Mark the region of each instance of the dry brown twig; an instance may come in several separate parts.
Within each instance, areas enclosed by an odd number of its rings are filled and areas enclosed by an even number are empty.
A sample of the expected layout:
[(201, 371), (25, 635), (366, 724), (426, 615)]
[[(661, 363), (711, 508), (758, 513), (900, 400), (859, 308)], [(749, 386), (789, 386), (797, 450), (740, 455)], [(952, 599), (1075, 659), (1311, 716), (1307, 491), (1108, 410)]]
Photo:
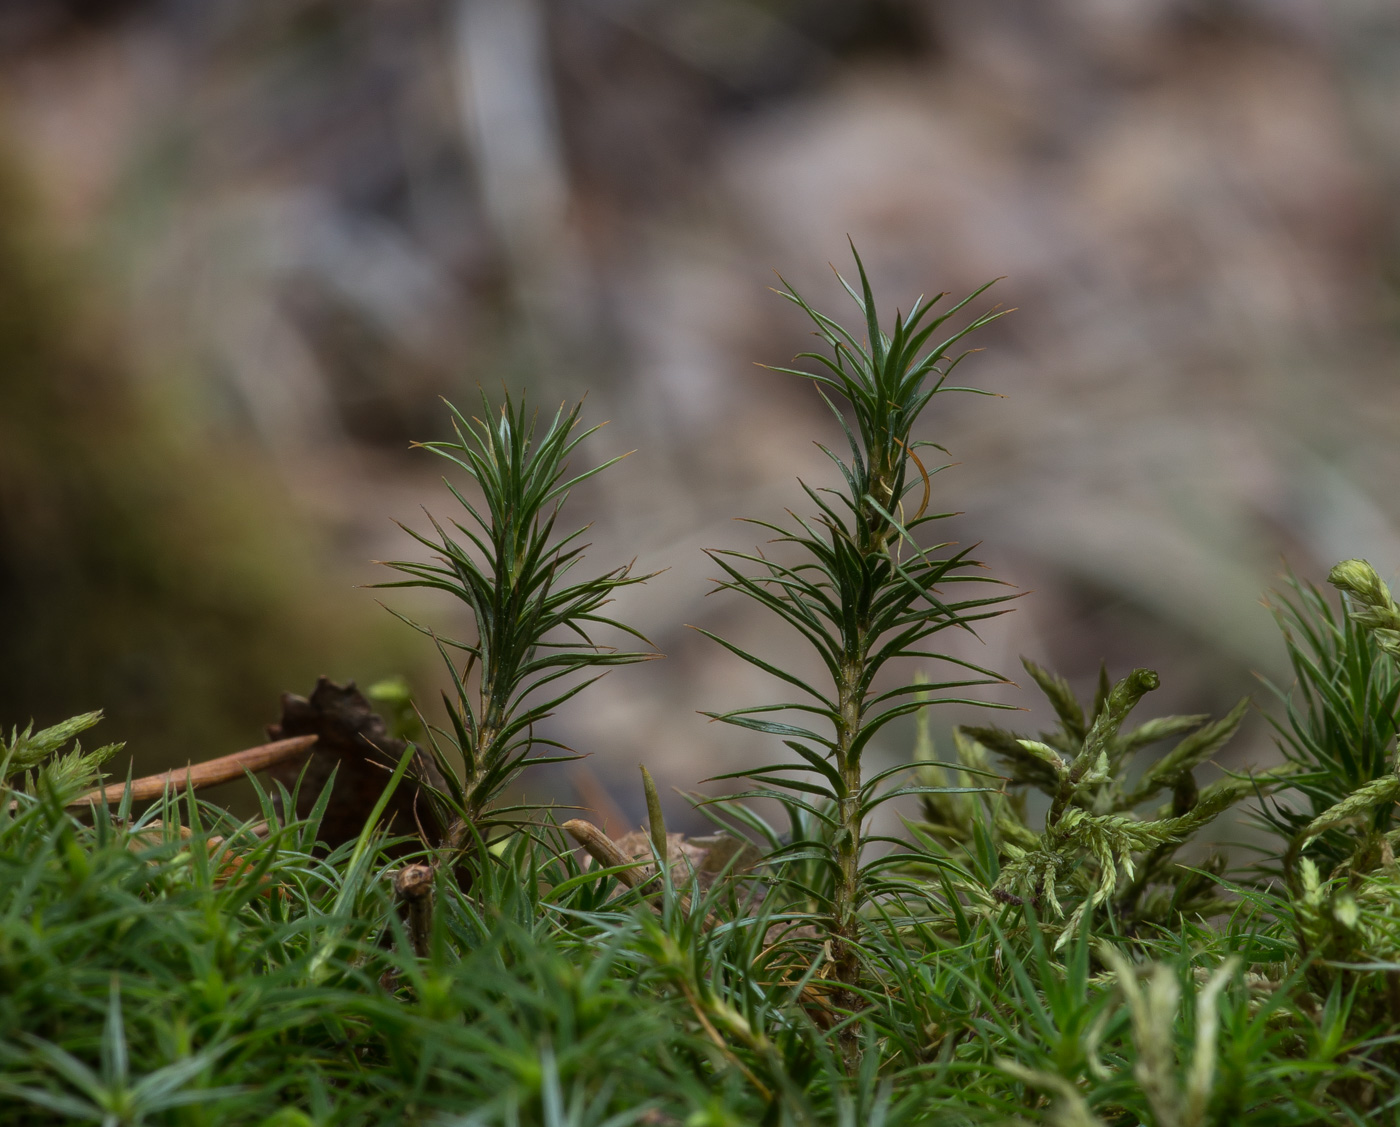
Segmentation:
[[(309, 735), (279, 740), (202, 762), (133, 780), (130, 784), (132, 801), (141, 802), (159, 798), (170, 789), (181, 789), (186, 786), (197, 789), (241, 778), (246, 772), (263, 770), (292, 758), (308, 750), (317, 742), (317, 736)], [(120, 802), (127, 789), (127, 783), (118, 783), (92, 791), (69, 803), (68, 808)]]
[[(170, 789), (180, 789), (186, 786), (196, 790), (241, 778), (246, 772), (262, 770), (289, 760), (311, 748), (318, 740), (312, 735), (279, 740), (195, 764), (132, 780), (130, 784), (132, 802), (143, 802), (162, 797)], [(91, 791), (68, 803), (66, 808), (70, 810), (120, 802), (127, 790), (128, 783), (115, 783)], [(12, 812), (17, 809), (18, 803), (12, 799), (10, 806)]]

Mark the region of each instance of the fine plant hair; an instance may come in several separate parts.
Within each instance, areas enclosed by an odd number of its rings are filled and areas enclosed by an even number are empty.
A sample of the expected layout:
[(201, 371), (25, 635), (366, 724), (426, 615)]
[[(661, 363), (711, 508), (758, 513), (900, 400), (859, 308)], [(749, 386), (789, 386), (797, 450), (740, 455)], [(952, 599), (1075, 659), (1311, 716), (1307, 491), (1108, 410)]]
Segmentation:
[[(396, 744), (380, 795), (354, 808), (350, 841), (327, 831), (344, 814), (334, 785), (251, 781), (258, 814), (245, 820), (201, 799), (200, 786), (330, 739), (307, 734), (95, 791), (115, 745), (88, 752), (75, 744), (101, 714), (0, 733), (0, 1126), (265, 1127), (911, 1127), (1237, 1127), (1400, 1124), (1400, 752), (1400, 608), (1370, 563), (1345, 560), (1329, 576), (1342, 598), (1293, 578), (1273, 603), (1294, 674), (1271, 718), (1285, 763), (1269, 771), (1203, 774), (1249, 719), (1245, 701), (1217, 719), (1196, 715), (1135, 719), (1158, 676), (1140, 668), (1079, 694), (1066, 678), (1025, 661), (1058, 722), (1033, 736), (990, 724), (955, 727), (946, 762), (930, 739), (929, 707), (1004, 680), (941, 652), (935, 636), (1002, 612), (1007, 595), (969, 556), (927, 534), (937, 519), (921, 417), (961, 357), (959, 342), (996, 312), (940, 330), (968, 301), (938, 313), (922, 299), (883, 332), (858, 258), (860, 330), (848, 331), (788, 290), (823, 342), (811, 378), (847, 433), (835, 489), (803, 485), (807, 514), (754, 523), (777, 539), (770, 549), (713, 553), (722, 589), (753, 599), (810, 643), (821, 678), (802, 676), (724, 640), (719, 644), (794, 691), (714, 718), (779, 739), (793, 758), (738, 771), (741, 793), (695, 800), (722, 830), (702, 838), (668, 831), (655, 781), (641, 770), (648, 828), (622, 836), (515, 801), (510, 785), (529, 764), (570, 757), (548, 715), (604, 671), (655, 655), (602, 643), (638, 635), (605, 610), (631, 569), (587, 570), (582, 530), (560, 532), (567, 492), (611, 463), (568, 469), (587, 435), (576, 406), (538, 417), (509, 397), (472, 418), (452, 410), (453, 439), (424, 445), (470, 480), (449, 490), (460, 515), (416, 537), (434, 558), (394, 563), (404, 585), (449, 593), (471, 616), (466, 638), (421, 626), (452, 672), (443, 725), (428, 724), (400, 679), (370, 687)], [(1259, 822), (1253, 864), (1198, 849), (1220, 812), (1238, 804)], [(895, 799), (908, 817), (898, 841), (870, 832), (871, 813)], [(390, 809), (406, 786), (443, 816), (408, 825)], [(896, 749), (911, 726), (914, 742), (902, 766), (869, 772), (869, 748)], [(417, 768), (431, 752), (442, 777)]]
[[(976, 390), (951, 386), (947, 381), (967, 352), (954, 352), (961, 340), (1002, 315), (993, 310), (940, 337), (946, 323), (987, 290), (986, 286), (941, 312), (934, 312), (944, 295), (915, 301), (908, 314), (897, 314), (888, 335), (881, 327), (866, 271), (857, 254), (859, 290), (837, 276), (861, 312), (864, 340), (816, 310), (790, 286), (781, 294), (808, 316), (827, 351), (801, 353), (819, 370), (775, 369), (811, 380), (845, 431), (850, 459), (822, 446), (839, 473), (845, 489), (801, 487), (817, 513), (808, 518), (790, 512), (791, 524), (751, 521), (773, 534), (783, 558), (761, 552), (711, 551), (724, 576), (718, 586), (751, 599), (802, 636), (817, 653), (829, 679), (814, 684), (718, 637), (727, 650), (799, 691), (798, 700), (747, 707), (711, 716), (726, 723), (776, 736), (799, 760), (753, 767), (721, 776), (755, 784), (739, 798), (772, 798), (803, 811), (830, 832), (795, 842), (769, 860), (814, 859), (830, 871), (829, 897), (821, 897), (822, 923), (832, 941), (833, 977), (848, 989), (841, 1001), (851, 1006), (859, 979), (860, 915), (891, 859), (865, 860), (866, 824), (880, 804), (923, 788), (887, 784), (904, 766), (866, 776), (862, 762), (873, 740), (890, 722), (938, 703), (972, 703), (961, 693), (971, 687), (1005, 683), (998, 673), (925, 647), (933, 635), (1002, 613), (1006, 593), (956, 598), (961, 585), (991, 583), (967, 550), (925, 544), (924, 529), (951, 514), (932, 510), (932, 475), (918, 451), (945, 448), (913, 434), (922, 414), (940, 392)], [(876, 679), (887, 667), (913, 658), (953, 667), (954, 677), (932, 683), (910, 677), (887, 686)], [(777, 713), (801, 713), (820, 726), (768, 718)]]

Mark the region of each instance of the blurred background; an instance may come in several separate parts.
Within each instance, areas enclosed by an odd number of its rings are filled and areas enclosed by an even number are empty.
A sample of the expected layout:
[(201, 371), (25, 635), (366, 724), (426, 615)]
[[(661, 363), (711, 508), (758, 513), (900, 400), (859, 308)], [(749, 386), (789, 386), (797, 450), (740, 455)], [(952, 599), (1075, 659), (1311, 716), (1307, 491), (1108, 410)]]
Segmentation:
[[(1255, 674), (1287, 680), (1281, 643), (1262, 599), (1287, 567), (1318, 581), (1338, 558), (1368, 556), (1389, 577), (1400, 564), (1400, 6), (1380, 0), (0, 0), (0, 724), (42, 723), (101, 706), (106, 739), (128, 739), (140, 773), (258, 743), (284, 689), (307, 693), (318, 673), (361, 682), (404, 674), (429, 710), (443, 681), (432, 648), (376, 605), (376, 596), (446, 631), (460, 623), (450, 604), (356, 586), (392, 577), (371, 562), (415, 552), (396, 524), (452, 513), (435, 461), (407, 444), (447, 432), (440, 395), (472, 408), (478, 387), (523, 389), (545, 405), (587, 394), (592, 457), (638, 451), (571, 500), (600, 570), (629, 560), (662, 574), (617, 606), (668, 659), (617, 671), (558, 716), (552, 732), (592, 758), (526, 783), (533, 797), (642, 814), (637, 762), (680, 788), (774, 749), (696, 714), (771, 699), (774, 689), (684, 624), (699, 624), (800, 667), (807, 657), (730, 596), (708, 597), (706, 547), (752, 547), (756, 535), (733, 516), (778, 517), (829, 470), (811, 440), (840, 438), (809, 385), (752, 366), (785, 362), (808, 341), (799, 314), (768, 291), (775, 268), (828, 313), (852, 314), (826, 264), (847, 269), (852, 237), (887, 308), (1002, 277), (988, 298), (1018, 310), (985, 331), (962, 376), (1007, 398), (944, 396), (927, 427), (961, 466), (938, 477), (935, 504), (964, 512), (949, 530), (1028, 596), (957, 651), (1017, 677), (1021, 653), (1053, 665), (1090, 693), (1102, 659), (1115, 677), (1146, 664), (1163, 675), (1144, 712), (1225, 710), (1244, 692), (1268, 703)], [(1271, 758), (1267, 724), (1255, 716), (1234, 752), (1234, 766)], [(1027, 690), (1003, 688), (999, 698), (1045, 716)], [(909, 732), (892, 731), (879, 755), (907, 756)]]

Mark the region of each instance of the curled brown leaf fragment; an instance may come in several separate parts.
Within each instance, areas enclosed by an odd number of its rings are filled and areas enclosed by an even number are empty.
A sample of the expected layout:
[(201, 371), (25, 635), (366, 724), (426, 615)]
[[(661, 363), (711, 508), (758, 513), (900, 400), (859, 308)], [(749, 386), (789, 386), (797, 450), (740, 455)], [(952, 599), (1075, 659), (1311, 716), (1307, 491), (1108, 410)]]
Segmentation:
[[(562, 827), (579, 843), (600, 866), (607, 868), (617, 868), (628, 865), (632, 861), (604, 831), (589, 822), (579, 819), (573, 819), (563, 823)], [(642, 865), (638, 864), (632, 867), (624, 868), (617, 874), (619, 880), (630, 888), (635, 886), (643, 879), (639, 874)]]

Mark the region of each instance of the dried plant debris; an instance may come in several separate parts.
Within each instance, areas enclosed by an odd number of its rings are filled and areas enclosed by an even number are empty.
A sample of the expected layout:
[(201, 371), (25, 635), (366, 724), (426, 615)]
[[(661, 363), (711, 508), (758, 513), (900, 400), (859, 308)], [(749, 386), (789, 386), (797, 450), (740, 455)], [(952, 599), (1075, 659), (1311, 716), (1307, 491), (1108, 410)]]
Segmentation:
[[(677, 832), (667, 835), (667, 853), (671, 882), (676, 888), (691, 888), (706, 893), (720, 877), (747, 872), (760, 860), (759, 854), (749, 843), (725, 833), (692, 838)], [(655, 875), (655, 845), (648, 830), (631, 831), (613, 841), (588, 822), (572, 820), (563, 824), (597, 864), (611, 866), (642, 862), (635, 872), (622, 873), (623, 882), (631, 886), (643, 884)]]
[[(319, 837), (332, 848), (358, 838), (408, 744), (389, 735), (386, 724), (352, 682), (342, 687), (322, 676), (309, 697), (283, 694), (281, 721), (267, 728), (270, 739), (313, 734), (318, 740), (313, 751), (270, 768), (269, 777), (296, 795), (296, 818), (306, 818), (334, 773), (334, 786), (320, 826)], [(441, 841), (447, 828), (428, 789), (441, 791), (445, 784), (439, 769), (427, 756), (417, 751), (407, 772), (384, 812), (382, 824), (392, 835), (417, 834), (433, 845)]]

